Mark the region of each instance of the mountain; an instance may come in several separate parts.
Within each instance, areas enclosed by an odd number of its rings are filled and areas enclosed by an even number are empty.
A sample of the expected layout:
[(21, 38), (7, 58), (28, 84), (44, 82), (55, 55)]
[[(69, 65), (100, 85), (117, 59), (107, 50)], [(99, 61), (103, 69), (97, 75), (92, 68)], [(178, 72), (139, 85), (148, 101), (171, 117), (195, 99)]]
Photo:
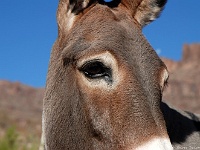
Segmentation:
[[(31, 134), (40, 137), (41, 127), (42, 101), (44, 93), (44, 89), (35, 88), (16, 82), (12, 82), (0, 80), (0, 137), (3, 135), (6, 128), (12, 125), (16, 127), (19, 133), (26, 137)], [(180, 109), (186, 110), (197, 113), (200, 113), (200, 59), (200, 44), (193, 44), (189, 45), (183, 45), (183, 53), (182, 60), (177, 62), (169, 59), (163, 58), (162, 59), (165, 63), (167, 65), (170, 77), (168, 86), (165, 90), (163, 94), (163, 98), (166, 102), (171, 104), (171, 105)]]
[(4, 134), (6, 129), (10, 127), (14, 126), (20, 134), (22, 134), (24, 138), (30, 135), (34, 136), (39, 137), (41, 133), (41, 122), (42, 104), (42, 100), (44, 92), (44, 89), (38, 89), (28, 86), (22, 84), (17, 82), (13, 83), (8, 81), (0, 80), (0, 138)]
[(168, 68), (169, 74), (169, 81), (168, 86), (165, 90), (163, 96), (164, 101), (171, 104), (172, 105), (181, 109), (197, 113), (200, 113), (200, 44), (195, 44), (189, 45), (185, 44), (183, 47), (183, 52), (182, 58), (183, 59), (178, 62), (164, 58), (162, 58)]

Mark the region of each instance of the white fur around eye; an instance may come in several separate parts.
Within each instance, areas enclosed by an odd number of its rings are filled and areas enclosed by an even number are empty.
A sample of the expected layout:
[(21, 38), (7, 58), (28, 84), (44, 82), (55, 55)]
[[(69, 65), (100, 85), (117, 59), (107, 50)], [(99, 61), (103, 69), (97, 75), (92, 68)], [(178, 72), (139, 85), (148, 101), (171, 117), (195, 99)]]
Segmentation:
[(112, 83), (105, 82), (107, 81), (103, 79), (88, 79), (88, 78), (83, 75), (85, 74), (80, 73), (82, 82), (86, 85), (91, 88), (109, 89), (113, 89), (119, 82), (119, 80), (122, 76), (119, 75), (119, 73), (117, 61), (112, 54), (107, 51), (100, 54), (96, 54), (84, 57), (78, 61), (77, 66), (80, 67), (84, 65), (86, 63), (90, 61), (97, 60), (104, 64), (104, 65), (112, 70)]

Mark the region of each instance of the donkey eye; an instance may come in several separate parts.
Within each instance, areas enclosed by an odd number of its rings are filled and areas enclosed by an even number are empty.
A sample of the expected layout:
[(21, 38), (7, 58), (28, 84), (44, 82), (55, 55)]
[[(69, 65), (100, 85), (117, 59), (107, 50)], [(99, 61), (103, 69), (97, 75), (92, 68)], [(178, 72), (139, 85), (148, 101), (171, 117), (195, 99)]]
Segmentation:
[(96, 61), (90, 61), (92, 62), (87, 62), (79, 69), (86, 77), (91, 79), (102, 78), (111, 78), (111, 69), (105, 66), (102, 62)]

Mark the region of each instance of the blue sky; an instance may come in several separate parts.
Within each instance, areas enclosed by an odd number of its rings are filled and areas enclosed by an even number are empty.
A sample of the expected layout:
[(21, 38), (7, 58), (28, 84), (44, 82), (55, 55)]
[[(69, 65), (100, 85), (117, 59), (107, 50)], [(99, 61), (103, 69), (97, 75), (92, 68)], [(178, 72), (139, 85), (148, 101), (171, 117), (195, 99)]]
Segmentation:
[[(57, 0), (20, 0), (16, 1), (6, 0), (1, 0), (0, 3), (0, 80), (8, 80), (18, 82), (36, 87), (45, 87), (46, 77), (51, 48), (57, 36), (56, 13), (58, 2)], [(175, 60), (181, 60), (182, 47), (184, 43), (200, 43), (200, 18), (199, 20), (200, 12), (200, 0), (168, 0), (168, 3), (160, 18), (143, 29), (144, 34), (155, 50), (159, 51), (159, 55)]]

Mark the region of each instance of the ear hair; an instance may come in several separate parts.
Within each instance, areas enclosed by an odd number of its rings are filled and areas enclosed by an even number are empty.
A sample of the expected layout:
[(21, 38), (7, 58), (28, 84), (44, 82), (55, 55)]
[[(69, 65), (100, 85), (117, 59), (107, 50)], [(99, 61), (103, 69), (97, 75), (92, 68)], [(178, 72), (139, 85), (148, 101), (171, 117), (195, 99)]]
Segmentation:
[(70, 30), (70, 29), (73, 25), (77, 17), (77, 14), (81, 12), (82, 11), (90, 5), (90, 3), (94, 3), (92, 2), (96, 0), (60, 0), (57, 12), (57, 18), (58, 26), (59, 30), (66, 31)]
[[(127, 8), (130, 9), (130, 10), (133, 15), (133, 16), (141, 26), (142, 27), (143, 27), (151, 22), (157, 18), (160, 14), (163, 9), (165, 4), (166, 4), (167, 0), (116, 0), (116, 2), (121, 2), (126, 5)], [(84, 9), (90, 6), (90, 4), (91, 4), (97, 0), (61, 0), (59, 2), (58, 12), (57, 10), (57, 16), (58, 26), (59, 30), (65, 31), (69, 31), (70, 29), (73, 25), (77, 18), (77, 14), (80, 13)], [(101, 4), (101, 0), (98, 0), (100, 2)]]
[(70, 8), (72, 13), (77, 14), (85, 8), (87, 7), (90, 1), (91, 0), (69, 0), (69, 2)]
[(136, 12), (134, 16), (134, 17), (142, 27), (143, 27), (151, 22), (157, 18), (158, 18), (164, 7), (167, 1), (168, 0), (142, 0), (138, 7), (137, 8)]

